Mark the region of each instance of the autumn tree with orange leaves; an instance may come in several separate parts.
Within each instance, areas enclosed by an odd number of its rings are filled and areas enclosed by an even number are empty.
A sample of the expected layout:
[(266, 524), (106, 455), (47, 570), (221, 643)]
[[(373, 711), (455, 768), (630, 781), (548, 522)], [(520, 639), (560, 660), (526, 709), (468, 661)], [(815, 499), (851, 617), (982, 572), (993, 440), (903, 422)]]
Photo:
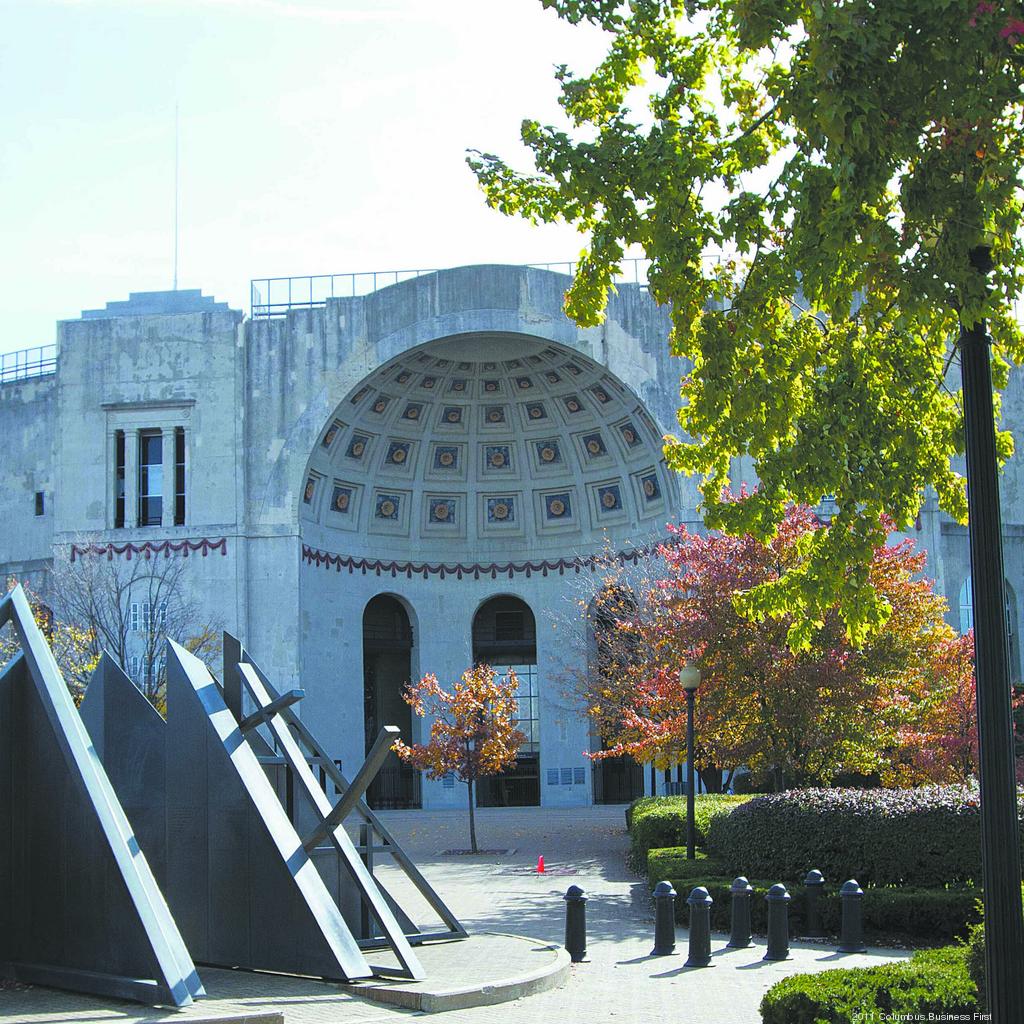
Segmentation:
[(487, 664), (480, 664), (466, 671), (448, 692), (433, 674), (426, 675), (417, 683), (408, 685), (403, 696), (417, 716), (431, 718), (429, 743), (408, 745), (399, 740), (392, 747), (402, 760), (435, 779), (450, 775), (467, 784), (470, 828), (471, 853), (479, 853), (475, 825), (475, 787), (479, 778), (499, 773), (513, 764), (526, 736), (516, 728), (518, 679), (512, 669), (503, 677)]
[(609, 748), (594, 757), (626, 754), (664, 766), (677, 759), (685, 746), (685, 696), (678, 683), (678, 671), (687, 660), (700, 666), (702, 678), (697, 698), (697, 767), (708, 773), (743, 765), (772, 776), (775, 786), (826, 783), (843, 773), (884, 776), (891, 783), (897, 777), (888, 770), (892, 759), (913, 760), (905, 749), (907, 739), (920, 725), (925, 692), (934, 703), (949, 696), (938, 683), (948, 667), (943, 660), (956, 635), (943, 619), (946, 603), (920, 575), (926, 558), (908, 541), (876, 548), (869, 569), (871, 584), (893, 609), (887, 625), (861, 648), (852, 647), (840, 617), (832, 613), (816, 624), (810, 649), (793, 652), (787, 638), (791, 624), (787, 617), (752, 620), (736, 611), (735, 597), (765, 582), (799, 574), (820, 523), (808, 507), (790, 507), (776, 536), (765, 544), (751, 536), (696, 535), (673, 527), (673, 543), (662, 546), (638, 591), (628, 588), (631, 571), (612, 569), (601, 582), (592, 615), (605, 619), (597, 668), (584, 695), (588, 710)]

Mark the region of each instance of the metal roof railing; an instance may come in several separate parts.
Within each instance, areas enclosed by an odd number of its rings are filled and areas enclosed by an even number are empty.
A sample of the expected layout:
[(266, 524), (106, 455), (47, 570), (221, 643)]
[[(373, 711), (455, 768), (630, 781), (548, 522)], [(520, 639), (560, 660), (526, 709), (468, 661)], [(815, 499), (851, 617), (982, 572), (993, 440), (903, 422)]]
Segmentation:
[[(255, 319), (283, 316), (292, 309), (323, 307), (330, 298), (348, 298), (367, 295), (380, 289), (425, 275), (439, 272), (439, 268), (275, 277), (252, 279), (250, 283), (250, 315)], [(632, 284), (643, 288), (647, 286), (648, 259), (628, 259), (622, 261), (622, 272), (616, 279), (617, 284)], [(546, 263), (531, 263), (524, 266), (574, 276), (576, 265), (573, 261)]]
[(57, 358), (57, 344), (48, 344), (0, 354), (0, 383), (4, 383), (49, 375), (55, 373)]

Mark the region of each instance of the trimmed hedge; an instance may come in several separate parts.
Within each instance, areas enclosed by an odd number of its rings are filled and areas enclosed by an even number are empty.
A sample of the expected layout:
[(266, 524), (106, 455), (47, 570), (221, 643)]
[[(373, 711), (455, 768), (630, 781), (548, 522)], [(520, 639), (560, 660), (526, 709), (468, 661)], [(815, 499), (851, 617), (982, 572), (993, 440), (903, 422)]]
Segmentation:
[[(631, 836), (629, 862), (635, 871), (644, 871), (649, 849), (685, 845), (687, 838), (686, 797), (646, 797), (633, 802), (626, 810), (627, 828)], [(751, 797), (722, 794), (703, 794), (695, 796), (695, 843), (701, 847), (705, 844), (710, 822), (715, 817), (728, 814), (735, 807), (751, 799)]]
[(708, 856), (703, 850), (696, 849), (694, 861), (686, 858), (686, 847), (670, 847), (662, 849), (651, 849), (647, 856), (647, 872), (649, 885), (652, 889), (660, 880), (694, 880), (695, 885), (702, 884), (700, 880), (706, 877), (724, 876), (725, 870), (721, 864)]
[(922, 1019), (929, 1014), (971, 1014), (978, 1009), (977, 989), (968, 972), (966, 947), (959, 946), (918, 952), (909, 961), (869, 968), (832, 970), (817, 974), (796, 975), (778, 982), (763, 997), (760, 1007), (763, 1024), (848, 1024), (885, 1019)]
[[(857, 879), (863, 886), (915, 885), (938, 886), (981, 881), (979, 800), (976, 788), (965, 786), (934, 786), (908, 790), (806, 789), (750, 799), (727, 815), (716, 816), (708, 823), (707, 851), (727, 867), (727, 873), (791, 879), (802, 878), (810, 867), (819, 868), (829, 880)], [(1018, 805), (1019, 821), (1024, 806)]]
[[(981, 920), (978, 904), (979, 891), (972, 887), (943, 889), (899, 888), (866, 888), (862, 906), (865, 932), (889, 938), (896, 936), (940, 942), (949, 942), (967, 935), (969, 927)], [(731, 926), (731, 877), (712, 877), (694, 867), (678, 874), (660, 876), (671, 882), (678, 895), (675, 906), (676, 920), (683, 926), (688, 925), (688, 908), (686, 898), (695, 886), (704, 885), (714, 901), (711, 908), (711, 924), (714, 931), (728, 932)], [(841, 903), (837, 886), (827, 886), (819, 899), (819, 914), (824, 931), (834, 935), (840, 933)], [(765, 897), (773, 882), (762, 880), (749, 880), (754, 891), (751, 903), (751, 922), (754, 933), (763, 934), (767, 931), (767, 906)], [(806, 914), (806, 889), (801, 885), (794, 885), (790, 892), (789, 916), (791, 934), (801, 936)], [(672, 864), (672, 860), (661, 855), (673, 851), (652, 851), (650, 864)], [(696, 860), (691, 865), (714, 865), (712, 860)], [(652, 886), (659, 880), (652, 875)]]

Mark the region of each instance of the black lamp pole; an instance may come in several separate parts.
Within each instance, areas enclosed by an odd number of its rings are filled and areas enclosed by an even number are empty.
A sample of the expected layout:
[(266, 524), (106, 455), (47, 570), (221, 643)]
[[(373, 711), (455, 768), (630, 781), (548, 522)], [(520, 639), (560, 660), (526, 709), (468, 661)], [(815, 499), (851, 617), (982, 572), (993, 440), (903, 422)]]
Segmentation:
[[(961, 328), (960, 341), (967, 469), (972, 601), (973, 606), (986, 946), (986, 976), (989, 1010), (995, 1024), (1024, 1024), (1024, 936), (1008, 654), (1005, 614), (1004, 576), (989, 344), (984, 320)], [(982, 248), (971, 251), (972, 266), (985, 275), (991, 268), (989, 250)]]
[(695, 691), (691, 689), (687, 691), (687, 859), (691, 860), (695, 859), (695, 805), (694, 782), (693, 750), (694, 742), (694, 717)]
[(694, 749), (694, 716), (696, 691), (700, 681), (700, 670), (689, 663), (680, 670), (680, 684), (686, 692), (687, 702), (687, 859), (691, 860), (695, 859), (695, 820)]

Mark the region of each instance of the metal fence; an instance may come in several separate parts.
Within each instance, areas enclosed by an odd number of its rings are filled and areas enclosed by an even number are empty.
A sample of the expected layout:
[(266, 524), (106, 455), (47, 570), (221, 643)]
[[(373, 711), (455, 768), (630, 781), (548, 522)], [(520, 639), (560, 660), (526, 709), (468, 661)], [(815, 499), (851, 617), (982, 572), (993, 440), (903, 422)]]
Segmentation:
[[(437, 268), (425, 269), (398, 270), (251, 279), (250, 285), (250, 310), (252, 318), (258, 319), (282, 316), (294, 309), (322, 307), (331, 298), (354, 297), (370, 294), (380, 289), (425, 275), (439, 272)], [(622, 262), (622, 272), (616, 279), (617, 284), (632, 284), (643, 288), (647, 287), (647, 273), (650, 263), (648, 259), (627, 259)], [(567, 261), (551, 263), (530, 263), (528, 267), (574, 276), (576, 263)]]
[(54, 373), (56, 369), (57, 351), (57, 344), (49, 344), (0, 354), (0, 383), (42, 376)]

